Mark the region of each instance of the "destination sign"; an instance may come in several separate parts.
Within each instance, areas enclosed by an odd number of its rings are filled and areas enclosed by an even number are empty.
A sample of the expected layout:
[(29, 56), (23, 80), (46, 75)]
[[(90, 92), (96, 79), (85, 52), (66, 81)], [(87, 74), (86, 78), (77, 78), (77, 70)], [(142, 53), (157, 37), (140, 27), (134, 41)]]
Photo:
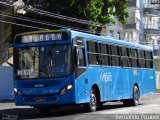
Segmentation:
[(68, 34), (66, 33), (68, 32), (59, 32), (55, 33), (50, 33), (36, 34), (25, 35), (19, 36), (16, 38), (15, 43), (19, 44), (21, 43), (25, 43), (40, 42), (50, 41), (61, 40), (68, 40), (69, 38)]

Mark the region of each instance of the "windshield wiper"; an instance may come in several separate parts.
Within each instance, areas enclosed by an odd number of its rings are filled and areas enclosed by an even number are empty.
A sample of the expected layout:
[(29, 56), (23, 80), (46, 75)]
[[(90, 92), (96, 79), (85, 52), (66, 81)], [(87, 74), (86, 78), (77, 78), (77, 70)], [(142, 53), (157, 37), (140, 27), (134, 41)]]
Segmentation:
[(41, 65), (40, 70), (40, 77), (47, 77), (45, 78), (49, 77), (52, 77), (51, 70), (50, 68), (44, 65)]

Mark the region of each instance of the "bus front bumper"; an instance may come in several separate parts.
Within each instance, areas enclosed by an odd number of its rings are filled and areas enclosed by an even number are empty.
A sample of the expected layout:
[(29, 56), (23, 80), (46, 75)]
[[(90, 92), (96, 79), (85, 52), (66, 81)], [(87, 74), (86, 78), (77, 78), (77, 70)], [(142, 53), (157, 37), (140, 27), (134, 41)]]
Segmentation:
[(30, 106), (45, 105), (57, 105), (70, 104), (74, 104), (75, 102), (75, 100), (74, 89), (72, 89), (63, 94), (51, 95), (36, 95), (32, 96), (26, 95), (28, 96), (19, 95), (16, 93), (14, 94), (15, 104), (18, 106)]

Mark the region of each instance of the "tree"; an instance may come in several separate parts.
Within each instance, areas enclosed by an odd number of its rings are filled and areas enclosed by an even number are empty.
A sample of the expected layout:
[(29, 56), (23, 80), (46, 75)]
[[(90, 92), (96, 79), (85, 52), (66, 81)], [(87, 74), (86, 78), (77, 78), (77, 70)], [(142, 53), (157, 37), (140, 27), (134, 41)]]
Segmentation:
[(83, 28), (85, 27), (89, 28), (90, 27), (93, 29), (97, 29), (97, 31), (101, 31), (103, 26), (108, 23), (112, 23), (116, 22), (114, 20), (111, 16), (115, 16), (123, 25), (126, 24), (126, 19), (128, 16), (128, 14), (126, 10), (127, 8), (127, 1), (125, 0), (33, 0), (24, 0), (25, 3), (34, 7), (45, 10), (55, 13), (72, 17), (82, 19), (91, 21), (96, 23), (100, 23), (103, 25), (99, 27), (98, 28), (93, 26), (82, 26)]
[[(9, 45), (10, 47), (9, 43), (11, 42), (12, 38), (12, 28), (11, 24), (5, 23), (5, 20), (6, 21), (10, 21), (10, 22), (14, 20), (11, 18), (9, 18), (3, 15), (3, 14), (1, 15), (0, 16), (0, 20), (3, 21), (4, 21), (4, 22), (0, 22), (0, 54), (1, 58), (0, 61), (0, 65), (2, 65), (6, 60), (8, 55), (7, 53)], [(0, 8), (1, 12), (5, 12), (10, 13), (12, 12), (12, 9), (10, 8), (6, 8), (2, 5), (0, 5)]]

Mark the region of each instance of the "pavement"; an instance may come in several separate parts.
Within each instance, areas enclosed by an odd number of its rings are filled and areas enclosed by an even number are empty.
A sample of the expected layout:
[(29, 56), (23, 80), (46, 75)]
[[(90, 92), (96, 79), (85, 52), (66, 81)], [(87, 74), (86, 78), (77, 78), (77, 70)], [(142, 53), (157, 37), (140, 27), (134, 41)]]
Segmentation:
[(160, 120), (160, 94), (158, 93), (156, 94), (152, 94), (141, 98), (140, 100), (140, 104), (141, 105), (137, 106), (124, 107), (122, 102), (109, 102), (105, 103), (102, 109), (98, 111), (94, 112), (87, 112), (84, 108), (79, 106), (63, 107), (62, 108), (57, 110), (53, 109), (51, 114), (47, 115), (43, 115), (38, 112), (38, 110), (31, 107), (27, 107), (17, 106), (12, 102), (6, 102), (0, 103), (0, 119), (5, 120), (15, 120), (19, 119), (34, 120), (126, 120), (153, 120)]

